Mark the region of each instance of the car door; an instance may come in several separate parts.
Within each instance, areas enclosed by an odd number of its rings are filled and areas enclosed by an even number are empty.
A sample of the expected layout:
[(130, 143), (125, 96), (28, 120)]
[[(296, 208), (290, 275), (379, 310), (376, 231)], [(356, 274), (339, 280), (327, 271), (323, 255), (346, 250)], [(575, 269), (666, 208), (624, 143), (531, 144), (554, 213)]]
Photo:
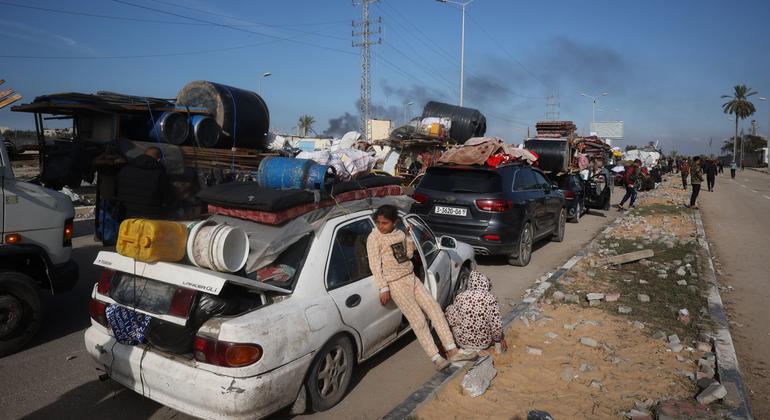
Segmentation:
[(534, 236), (538, 236), (543, 232), (545, 219), (545, 195), (541, 186), (535, 178), (535, 171), (528, 167), (523, 167), (518, 170), (514, 184), (514, 189), (519, 185), (524, 185), (523, 190), (526, 194), (525, 197), (531, 216), (533, 231)]
[(421, 218), (415, 215), (408, 215), (404, 218), (407, 225), (411, 227), (411, 233), (419, 251), (425, 267), (428, 267), (426, 274), (425, 285), (437, 301), (443, 306), (447, 304), (451, 295), (452, 287), (451, 259), (446, 251), (439, 249), (437, 239), (433, 233)]
[(550, 232), (556, 225), (558, 216), (561, 209), (561, 201), (558, 190), (554, 189), (551, 183), (543, 174), (538, 171), (532, 171), (535, 178), (535, 181), (542, 192), (542, 201), (543, 205), (542, 214), (543, 218), (542, 223), (542, 229), (540, 233)]
[(362, 358), (368, 357), (394, 339), (401, 321), (402, 313), (392, 300), (385, 306), (380, 304), (379, 297), (369, 265), (366, 247), (366, 241), (374, 226), (370, 216), (365, 216), (337, 226), (330, 246), (326, 272), (326, 287), (340, 312), (343, 322), (358, 332), (362, 343)]

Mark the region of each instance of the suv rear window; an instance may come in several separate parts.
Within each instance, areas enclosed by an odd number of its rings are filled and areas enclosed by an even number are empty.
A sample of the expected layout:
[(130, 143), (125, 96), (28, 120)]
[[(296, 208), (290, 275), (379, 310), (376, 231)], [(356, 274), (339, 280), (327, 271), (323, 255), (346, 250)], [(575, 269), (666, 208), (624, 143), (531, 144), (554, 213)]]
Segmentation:
[(502, 191), (502, 183), (500, 175), (494, 171), (485, 170), (463, 169), (436, 167), (430, 167), (418, 187), (444, 192), (465, 193), (495, 193)]

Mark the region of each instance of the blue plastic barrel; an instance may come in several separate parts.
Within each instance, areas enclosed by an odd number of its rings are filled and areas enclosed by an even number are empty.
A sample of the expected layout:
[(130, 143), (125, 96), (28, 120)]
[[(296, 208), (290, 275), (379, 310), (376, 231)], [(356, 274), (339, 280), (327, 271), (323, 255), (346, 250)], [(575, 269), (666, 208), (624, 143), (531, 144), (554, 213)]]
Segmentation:
[(260, 186), (268, 188), (281, 189), (314, 190), (318, 190), (322, 192), (326, 192), (333, 179), (334, 172), (332, 168), (326, 165), (321, 165), (311, 160), (282, 157), (267, 157), (262, 160), (257, 171), (257, 181)]
[(189, 124), (187, 116), (179, 112), (163, 112), (158, 116), (154, 114), (154, 124), (150, 132), (150, 137), (157, 141), (177, 145), (181, 145), (187, 140), (189, 131)]
[(193, 143), (202, 147), (211, 148), (215, 147), (219, 141), (221, 133), (221, 129), (215, 120), (211, 117), (207, 115), (201, 115), (197, 114), (192, 116), (191, 119)]

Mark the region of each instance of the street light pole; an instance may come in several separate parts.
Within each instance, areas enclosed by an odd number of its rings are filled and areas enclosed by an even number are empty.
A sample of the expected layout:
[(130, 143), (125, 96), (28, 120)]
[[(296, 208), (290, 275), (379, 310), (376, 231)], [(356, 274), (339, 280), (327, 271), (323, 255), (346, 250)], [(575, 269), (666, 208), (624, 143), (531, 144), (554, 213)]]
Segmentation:
[(465, 25), (466, 7), (475, 0), (470, 0), (463, 2), (454, 1), (450, 0), (435, 0), (442, 3), (449, 3), (461, 6), (462, 15), (461, 28), (461, 41), (460, 74), (460, 82), (459, 105), (463, 107), (464, 99), (464, 63), (465, 29)]
[(607, 96), (609, 92), (602, 92), (600, 95), (596, 96), (592, 96), (585, 93), (581, 93), (581, 96), (584, 96), (592, 100), (592, 123), (596, 122), (595, 121), (596, 105), (598, 97)]
[[(770, 174), (770, 114), (769, 112), (768, 125), (768, 135), (766, 139), (767, 141), (765, 154), (765, 158), (768, 162), (768, 174)], [(768, 102), (769, 106), (770, 104), (770, 100), (766, 97), (759, 97), (758, 99), (762, 101)]]
[(404, 103), (403, 110), (404, 117), (403, 118), (403, 125), (407, 125), (408, 121), (407, 120), (407, 110), (410, 106), (414, 104), (414, 102), (410, 101), (406, 103)]
[(264, 72), (259, 79), (258, 92), (258, 93), (261, 97), (262, 93), (262, 79), (266, 78), (271, 76), (273, 74), (270, 72)]

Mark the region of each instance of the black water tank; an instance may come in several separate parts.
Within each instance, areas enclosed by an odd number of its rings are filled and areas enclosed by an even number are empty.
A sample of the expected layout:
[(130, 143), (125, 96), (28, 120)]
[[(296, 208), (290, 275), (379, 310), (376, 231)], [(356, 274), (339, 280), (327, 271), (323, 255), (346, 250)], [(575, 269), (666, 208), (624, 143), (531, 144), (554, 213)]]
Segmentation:
[(177, 95), (177, 106), (205, 107), (222, 129), (222, 133), (216, 145), (217, 149), (235, 147), (262, 150), (266, 150), (269, 125), (269, 110), (263, 99), (254, 92), (207, 81), (193, 81), (184, 86)]
[(434, 117), (445, 118), (450, 118), (452, 121), (450, 132), (450, 137), (459, 143), (463, 143), (473, 137), (480, 137), (484, 135), (486, 131), (486, 118), (479, 110), (471, 108), (462, 107), (434, 101), (430, 101), (425, 106), (422, 114), (422, 118)]

